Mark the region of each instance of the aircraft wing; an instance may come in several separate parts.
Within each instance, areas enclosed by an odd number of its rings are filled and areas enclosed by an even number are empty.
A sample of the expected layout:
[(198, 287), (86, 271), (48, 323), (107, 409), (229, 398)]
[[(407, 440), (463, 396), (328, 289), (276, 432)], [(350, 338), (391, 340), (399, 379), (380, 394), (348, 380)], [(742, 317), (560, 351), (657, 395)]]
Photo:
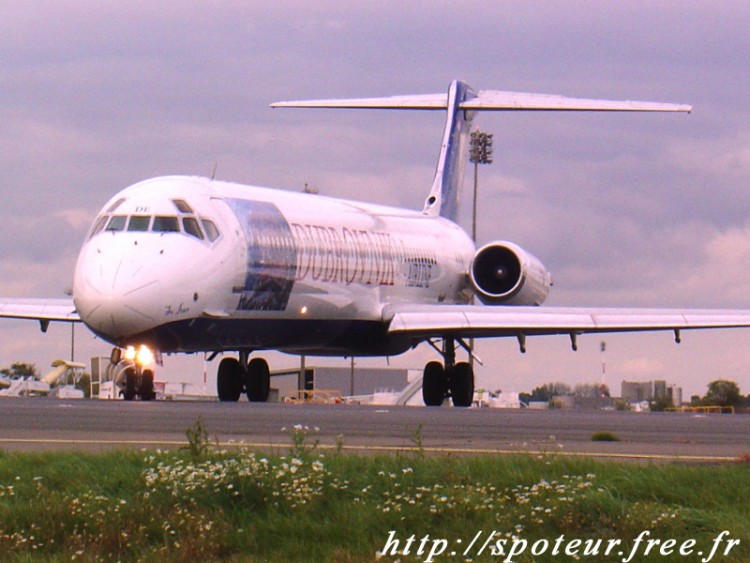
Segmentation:
[(550, 307), (456, 305), (400, 305), (387, 308), (384, 312), (386, 320), (390, 319), (389, 333), (398, 334), (406, 333), (423, 338), (449, 335), (464, 337), (492, 337), (513, 336), (521, 338), (536, 335), (568, 334), (572, 337), (579, 334), (592, 333), (673, 330), (679, 340), (679, 331), (683, 329), (694, 329), (750, 327), (750, 310), (605, 308), (572, 308)]
[(8, 298), (0, 300), (0, 318), (8, 318), (38, 320), (41, 325), (42, 329), (45, 333), (50, 321), (73, 322), (81, 322), (72, 299), (16, 299)]

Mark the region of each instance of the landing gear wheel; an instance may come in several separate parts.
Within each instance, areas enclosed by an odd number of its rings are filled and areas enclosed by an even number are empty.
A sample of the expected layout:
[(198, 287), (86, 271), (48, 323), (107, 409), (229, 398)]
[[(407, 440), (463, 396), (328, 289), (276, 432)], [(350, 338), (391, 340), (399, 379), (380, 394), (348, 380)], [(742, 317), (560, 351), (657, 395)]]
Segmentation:
[(225, 358), (220, 361), (217, 376), (217, 392), (220, 401), (238, 401), (243, 388), (243, 371), (238, 360), (234, 358)]
[(125, 387), (121, 392), (125, 401), (130, 401), (134, 400), (136, 393), (136, 375), (135, 370), (131, 367), (126, 370), (125, 375), (126, 380)]
[(142, 375), (141, 379), (140, 392), (141, 399), (144, 401), (150, 401), (154, 399), (156, 395), (154, 389), (154, 373), (150, 370), (145, 370)]
[(446, 391), (446, 376), (445, 371), (441, 363), (436, 361), (433, 361), (426, 364), (424, 369), (422, 391), (423, 399), (425, 406), (441, 406), (445, 397)]
[(448, 384), (450, 389), (453, 405), (457, 407), (468, 407), (472, 405), (474, 396), (474, 375), (472, 367), (468, 362), (460, 362), (455, 365), (448, 376)]
[(268, 398), (270, 389), (270, 371), (267, 362), (262, 358), (254, 358), (249, 363), (247, 369), (247, 376), (246, 387), (248, 400), (252, 402), (266, 402)]

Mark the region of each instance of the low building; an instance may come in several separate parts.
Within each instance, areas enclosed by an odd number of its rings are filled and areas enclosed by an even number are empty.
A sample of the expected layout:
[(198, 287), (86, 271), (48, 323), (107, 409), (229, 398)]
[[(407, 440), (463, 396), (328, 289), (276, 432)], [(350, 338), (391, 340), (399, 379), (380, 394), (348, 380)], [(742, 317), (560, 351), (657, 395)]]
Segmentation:
[(300, 390), (307, 392), (309, 396), (328, 393), (333, 396), (343, 397), (372, 395), (381, 391), (400, 392), (409, 384), (409, 370), (405, 369), (364, 368), (334, 367), (310, 367), (305, 369), (303, 374), (299, 369), (293, 369), (271, 373), (271, 387), (278, 390), (278, 398), (282, 401), (286, 398), (297, 398)]

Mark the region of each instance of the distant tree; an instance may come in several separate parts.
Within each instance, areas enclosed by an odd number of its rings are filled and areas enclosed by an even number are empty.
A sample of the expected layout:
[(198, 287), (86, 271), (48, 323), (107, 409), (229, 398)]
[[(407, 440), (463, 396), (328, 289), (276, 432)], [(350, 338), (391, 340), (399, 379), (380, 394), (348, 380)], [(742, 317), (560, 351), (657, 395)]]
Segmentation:
[(672, 397), (664, 396), (650, 402), (650, 407), (649, 407), (652, 412), (662, 412), (669, 408), (673, 408), (674, 406)]
[(737, 384), (732, 381), (719, 379), (709, 383), (707, 394), (702, 398), (701, 403), (706, 406), (736, 407), (741, 405), (744, 401)]
[(614, 405), (616, 410), (619, 411), (626, 411), (630, 410), (631, 406), (629, 402), (620, 398), (616, 398), (615, 401)]
[(0, 374), (1, 374), (12, 379), (31, 376), (37, 377), (38, 373), (34, 364), (21, 362), (15, 362), (8, 368), (0, 369)]
[(589, 383), (587, 384), (577, 384), (574, 388), (574, 394), (579, 397), (599, 398), (603, 396), (608, 397), (610, 396), (608, 385), (593, 383)]
[(572, 395), (572, 388), (568, 384), (557, 382), (555, 383), (548, 383), (533, 389), (531, 395), (531, 401), (535, 401), (546, 402), (550, 401), (553, 397), (563, 395)]

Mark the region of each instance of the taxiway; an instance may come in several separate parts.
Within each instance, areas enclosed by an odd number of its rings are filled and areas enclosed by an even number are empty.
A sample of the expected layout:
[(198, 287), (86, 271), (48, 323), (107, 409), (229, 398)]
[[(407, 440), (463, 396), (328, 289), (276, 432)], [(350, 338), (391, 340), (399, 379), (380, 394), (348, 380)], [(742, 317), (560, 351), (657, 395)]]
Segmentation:
[[(59, 401), (44, 398), (16, 399), (0, 399), (0, 449), (95, 449), (125, 447), (147, 448), (178, 447), (187, 444), (185, 431), (200, 418), (212, 441), (226, 447), (242, 445), (282, 451), (289, 448), (294, 425), (307, 426), (307, 443), (319, 442), (320, 447), (362, 451), (387, 452), (421, 449), (428, 453), (468, 454), (475, 453), (536, 453), (633, 459), (698, 461), (727, 461), (750, 454), (750, 415), (696, 415), (672, 413), (644, 413), (554, 410), (550, 411), (487, 409), (431, 408), (338, 405), (307, 405), (189, 402)], [(620, 439), (616, 442), (591, 441), (595, 432), (609, 432)]]

